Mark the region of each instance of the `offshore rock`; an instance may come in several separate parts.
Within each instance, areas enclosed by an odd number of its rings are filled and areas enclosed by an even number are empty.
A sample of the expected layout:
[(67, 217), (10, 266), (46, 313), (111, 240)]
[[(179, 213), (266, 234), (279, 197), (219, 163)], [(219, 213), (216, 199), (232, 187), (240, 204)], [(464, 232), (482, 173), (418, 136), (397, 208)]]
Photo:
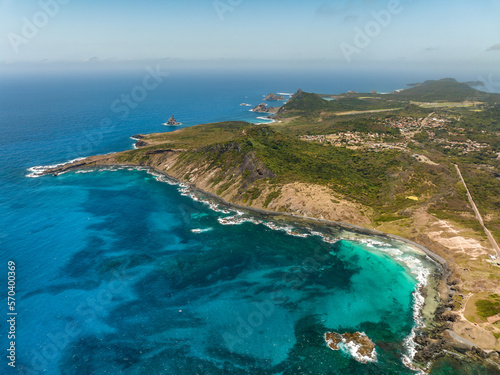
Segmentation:
[(267, 101), (279, 101), (284, 100), (284, 97), (281, 95), (276, 95), (273, 93), (271, 93), (267, 96), (266, 96), (264, 100)]
[(341, 350), (348, 351), (355, 360), (361, 363), (376, 362), (377, 360), (377, 355), (375, 345), (365, 333), (360, 332), (340, 334), (333, 332), (327, 332), (324, 336), (325, 341), (330, 349), (335, 350)]
[(172, 116), (165, 124), (165, 125), (172, 126), (181, 125), (181, 123), (177, 122), (173, 114)]

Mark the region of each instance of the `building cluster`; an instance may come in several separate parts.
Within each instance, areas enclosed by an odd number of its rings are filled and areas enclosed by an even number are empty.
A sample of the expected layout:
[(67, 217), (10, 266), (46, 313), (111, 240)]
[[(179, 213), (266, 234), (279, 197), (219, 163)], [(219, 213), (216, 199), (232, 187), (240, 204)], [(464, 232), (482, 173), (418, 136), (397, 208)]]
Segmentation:
[[(447, 124), (451, 121), (436, 114), (432, 114), (425, 118), (414, 119), (410, 117), (392, 118), (385, 120), (385, 125), (388, 126), (399, 129), (401, 133), (406, 139), (408, 142), (417, 133), (421, 131), (426, 131), (429, 136), (429, 139), (436, 143), (441, 145), (445, 149), (459, 149), (463, 154), (467, 154), (471, 152), (478, 152), (488, 147), (488, 145), (470, 140), (462, 141), (452, 141), (448, 139), (440, 138), (437, 134), (439, 129), (447, 129)], [(460, 136), (464, 134), (465, 130), (464, 128), (456, 128), (456, 133), (448, 132), (445, 134)]]
[(309, 135), (299, 136), (302, 140), (315, 142), (338, 147), (345, 147), (353, 149), (357, 149), (362, 147), (377, 150), (397, 148), (401, 148), (406, 146), (406, 142), (394, 143), (386, 143), (382, 140), (385, 135), (377, 133), (352, 132), (348, 131), (346, 132), (342, 132), (326, 135)]
[(421, 120), (421, 124), (423, 128), (441, 128), (445, 127), (448, 122), (449, 124), (449, 120), (447, 119), (432, 115), (424, 119)]
[[(351, 132), (349, 131), (326, 135), (309, 135), (299, 136), (302, 140), (321, 143), (327, 145), (357, 149), (363, 148), (377, 151), (382, 150), (393, 149), (408, 150), (408, 143), (412, 141), (415, 135), (423, 131), (429, 135), (429, 140), (439, 145), (445, 149), (454, 149), (464, 154), (481, 151), (489, 147), (488, 144), (476, 142), (462, 137), (465, 133), (465, 129), (461, 128), (454, 128), (451, 133), (447, 126), (451, 121), (436, 114), (432, 114), (425, 118), (399, 117), (391, 117), (384, 120), (383, 124), (386, 126), (399, 129), (403, 139), (391, 141), (386, 134), (377, 133)], [(458, 136), (458, 140), (450, 140), (447, 136)], [(446, 134), (446, 137), (442, 137), (438, 134)]]
[(464, 142), (457, 141), (453, 141), (437, 138), (433, 140), (439, 144), (445, 149), (460, 149), (463, 154), (467, 154), (471, 152), (477, 152), (482, 150), (488, 147), (488, 145), (483, 143), (476, 142), (471, 140), (463, 141)]
[(423, 120), (422, 118), (417, 119), (410, 117), (401, 117), (397, 118), (388, 118), (384, 120), (384, 124), (387, 126), (394, 128), (400, 129), (401, 131), (414, 130), (420, 128)]
[(299, 136), (300, 139), (307, 141), (313, 141), (321, 143), (324, 143), (326, 140), (326, 136), (324, 135), (306, 135), (302, 136)]
[(384, 124), (390, 127), (400, 129), (402, 134), (406, 134), (427, 128), (444, 128), (450, 121), (437, 115), (430, 115), (429, 117), (423, 118), (402, 117), (396, 118), (388, 118), (384, 120)]

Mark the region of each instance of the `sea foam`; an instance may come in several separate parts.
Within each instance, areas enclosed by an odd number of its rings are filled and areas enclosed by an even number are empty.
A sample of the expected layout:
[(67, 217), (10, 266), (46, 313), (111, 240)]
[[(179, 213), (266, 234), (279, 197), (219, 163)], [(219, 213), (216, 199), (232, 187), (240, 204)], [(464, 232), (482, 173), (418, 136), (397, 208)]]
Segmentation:
[(77, 158), (63, 163), (52, 165), (40, 166), (36, 166), (28, 168), (28, 171), (32, 173), (27, 174), (26, 177), (31, 178), (35, 178), (43, 176), (46, 171), (52, 169), (64, 166), (65, 165), (70, 164), (86, 158), (82, 157), (81, 158)]

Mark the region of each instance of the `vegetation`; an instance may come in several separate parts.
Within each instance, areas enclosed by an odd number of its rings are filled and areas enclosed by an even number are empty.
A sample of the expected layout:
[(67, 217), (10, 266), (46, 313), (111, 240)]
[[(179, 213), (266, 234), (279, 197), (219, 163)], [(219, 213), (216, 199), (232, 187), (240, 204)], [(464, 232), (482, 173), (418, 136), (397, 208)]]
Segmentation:
[[(172, 132), (143, 136), (141, 148), (116, 155), (120, 162), (148, 165), (161, 163), (175, 154), (174, 168), (187, 180), (205, 174), (209, 189), (219, 195), (234, 194), (236, 203), (252, 205), (259, 201), (260, 207), (281, 211), (287, 210), (281, 201), (278, 208), (272, 203), (281, 199), (284, 185), (291, 183), (315, 184), (331, 190), (333, 197), (362, 205), (373, 226), (387, 232), (403, 235), (427, 246), (433, 239), (425, 236), (425, 223), (430, 216), (451, 222), (454, 228), (460, 228), (476, 234), (470, 238), (478, 239), (483, 230), (472, 210), (465, 189), (456, 172), (455, 163), (459, 167), (487, 226), (496, 238), (500, 240), (500, 106), (496, 105), (499, 95), (487, 95), (455, 80), (447, 79), (438, 81), (428, 81), (398, 93), (386, 94), (362, 94), (352, 93), (336, 95), (334, 100), (327, 101), (315, 94), (298, 91), (276, 116), (281, 122), (265, 125), (254, 125), (244, 122), (229, 122), (201, 125)], [(474, 318), (483, 320), (500, 312), (500, 296), (491, 294), (498, 281), (497, 268), (480, 256), (476, 262), (464, 251), (455, 253), (447, 247), (440, 254), (451, 262), (453, 272), (463, 269), (461, 288), (484, 288), (479, 300), (469, 304)], [(457, 310), (464, 303), (462, 293), (456, 293), (449, 302)], [(463, 101), (480, 102), (466, 105)], [(335, 141), (345, 136), (345, 142)], [(416, 220), (425, 222), (416, 226)]]
[(353, 111), (364, 111), (388, 109), (401, 108), (401, 103), (389, 100), (382, 99), (381, 97), (366, 97), (340, 96), (330, 101), (322, 99), (319, 95), (311, 93), (306, 93), (299, 90), (278, 112), (278, 117), (283, 118), (299, 115), (309, 118), (317, 116), (323, 112), (332, 113), (339, 113)]
[(223, 122), (200, 125), (182, 129), (178, 131), (163, 133), (151, 134), (144, 137), (142, 141), (153, 144), (161, 144), (162, 148), (170, 147), (180, 149), (192, 149), (202, 147), (216, 143), (231, 140), (247, 127), (250, 123), (238, 121)]
[(474, 133), (474, 131), (485, 132), (500, 132), (500, 105), (496, 105), (481, 111), (470, 111), (461, 116), (459, 120), (453, 120), (453, 126), (458, 127), (466, 128), (469, 132)]
[(276, 191), (272, 192), (267, 196), (265, 201), (263, 206), (267, 208), (272, 201), (280, 196), (281, 193), (279, 191)]
[(396, 100), (409, 100), (423, 102), (439, 101), (448, 102), (479, 101), (484, 101), (491, 103), (500, 102), (500, 95), (494, 94), (485, 95), (485, 93), (479, 90), (472, 88), (465, 83), (460, 83), (451, 78), (446, 78), (439, 80), (430, 80), (420, 84), (418, 84), (411, 88), (390, 95), (390, 97)]
[(487, 318), (495, 315), (500, 313), (500, 296), (495, 294), (491, 294), (488, 299), (483, 299), (476, 301), (475, 306), (476, 304), (476, 310), (478, 315), (483, 318)]
[[(257, 126), (244, 122), (226, 122), (196, 126), (172, 132), (148, 135), (141, 139), (147, 146), (119, 155), (120, 162), (147, 164), (156, 152), (176, 150), (180, 153), (176, 166), (197, 165), (213, 171), (210, 184), (218, 194), (223, 194), (230, 189), (239, 191), (242, 201), (250, 204), (261, 196), (265, 207), (279, 197), (280, 186), (292, 182), (303, 182), (325, 186), (347, 199), (373, 208), (373, 222), (380, 224), (393, 222), (405, 217), (405, 209), (423, 207), (438, 218), (452, 221), (477, 230), (481, 229), (471, 209), (464, 189), (458, 178), (453, 163), (459, 165), (480, 210), (486, 218), (487, 224), (495, 236), (500, 235), (500, 161), (496, 158), (500, 148), (500, 107), (483, 102), (480, 113), (476, 107), (449, 107), (436, 109), (424, 108), (414, 103), (435, 100), (446, 102), (468, 99), (478, 91), (450, 79), (437, 81), (427, 81), (410, 89), (391, 94), (360, 94), (352, 93), (337, 95), (335, 100), (327, 101), (315, 94), (298, 91), (277, 115), (283, 122)], [(404, 145), (373, 150), (365, 147), (354, 148), (342, 143), (341, 147), (303, 140), (306, 136), (345, 134), (378, 135), (380, 143)], [(395, 124), (402, 119), (419, 124), (427, 117), (444, 119), (442, 125), (427, 128), (420, 126), (404, 133)], [(436, 163), (425, 163), (414, 158), (414, 152), (423, 155)], [(394, 110), (375, 113), (365, 113), (374, 108)], [(480, 144), (482, 148), (467, 150), (469, 144)], [(358, 111), (349, 115), (338, 115), (345, 111)], [(193, 176), (186, 173), (186, 180)]]

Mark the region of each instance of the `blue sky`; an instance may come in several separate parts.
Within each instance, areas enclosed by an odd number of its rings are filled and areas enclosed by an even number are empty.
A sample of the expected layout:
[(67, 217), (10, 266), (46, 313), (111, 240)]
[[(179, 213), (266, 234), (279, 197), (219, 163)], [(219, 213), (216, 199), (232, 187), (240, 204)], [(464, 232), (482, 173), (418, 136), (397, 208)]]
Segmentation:
[[(28, 62), (154, 60), (167, 58), (196, 60), (213, 59), (257, 60), (305, 60), (309, 59), (335, 61), (341, 64), (373, 64), (385, 62), (400, 63), (481, 65), (495, 67), (500, 60), (500, 0), (445, 0), (439, 1), (417, 0), (311, 0), (307, 1), (285, 0), (178, 0), (174, 1), (80, 0), (0, 0), (0, 61), (11, 63)], [(52, 14), (42, 8), (42, 4), (52, 4)], [(26, 27), (26, 20), (35, 26), (35, 30)], [(365, 36), (359, 36), (360, 30)]]

